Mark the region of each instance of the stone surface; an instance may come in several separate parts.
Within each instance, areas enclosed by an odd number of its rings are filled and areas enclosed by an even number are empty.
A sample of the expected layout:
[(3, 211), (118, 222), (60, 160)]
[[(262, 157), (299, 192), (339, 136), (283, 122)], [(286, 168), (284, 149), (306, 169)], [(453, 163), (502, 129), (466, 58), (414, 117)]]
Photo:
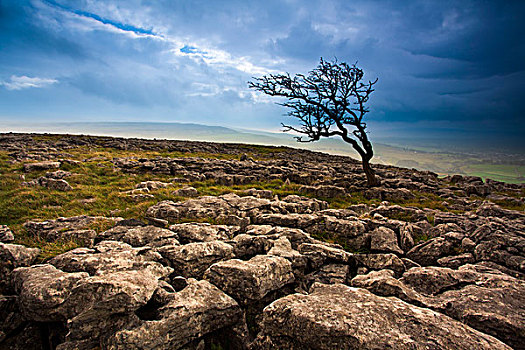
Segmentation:
[(451, 349), (511, 349), (496, 339), (475, 330), (451, 318), (431, 310), (414, 306), (395, 298), (386, 298), (375, 295), (364, 289), (354, 288), (339, 284), (332, 285), (314, 284), (310, 295), (295, 294), (279, 299), (264, 309), (262, 324), (262, 332), (258, 335), (254, 348), (263, 349), (302, 349), (306, 348), (325, 349)]
[(385, 227), (379, 227), (370, 233), (371, 239), (370, 249), (373, 252), (394, 253), (399, 254), (403, 254), (403, 250), (399, 247), (396, 234), (393, 230)]
[(15, 268), (29, 266), (35, 262), (40, 253), (40, 249), (34, 248), (29, 248), (21, 245), (0, 243), (0, 293), (3, 294), (12, 292), (13, 287), (11, 279), (11, 273)]
[(164, 246), (157, 251), (167, 260), (170, 266), (174, 268), (174, 273), (186, 277), (202, 278), (203, 274), (209, 266), (219, 261), (229, 259), (233, 257), (233, 247), (230, 245), (221, 241), (212, 241), (208, 242), (189, 243), (181, 246)]
[(6, 225), (0, 225), (0, 242), (3, 243), (8, 243), (13, 241), (14, 240), (14, 236), (12, 232), (8, 226)]
[(172, 294), (168, 303), (157, 310), (155, 320), (143, 321), (138, 327), (120, 330), (108, 340), (107, 349), (177, 349), (206, 334), (234, 324), (241, 318), (241, 311), (238, 305), (234, 300), (206, 281), (198, 281), (190, 279), (187, 286), (179, 292)]
[(281, 257), (276, 256), (258, 255), (247, 261), (233, 259), (220, 262), (212, 265), (205, 273), (204, 278), (209, 281), (244, 305), (245, 304), (262, 299), (268, 293), (279, 289), (289, 283), (294, 282), (294, 276), (292, 272), (292, 264), (287, 260)]

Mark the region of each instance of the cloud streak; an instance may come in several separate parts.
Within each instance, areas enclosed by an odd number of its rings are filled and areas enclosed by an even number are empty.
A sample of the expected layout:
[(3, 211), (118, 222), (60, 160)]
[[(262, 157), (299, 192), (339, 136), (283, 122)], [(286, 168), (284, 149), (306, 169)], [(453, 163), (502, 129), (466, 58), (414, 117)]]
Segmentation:
[(58, 83), (58, 80), (54, 79), (50, 79), (35, 77), (22, 76), (18, 76), (12, 75), (8, 81), (4, 81), (0, 82), (0, 85), (4, 86), (8, 90), (21, 90), (31, 88), (42, 88), (47, 87), (53, 84)]

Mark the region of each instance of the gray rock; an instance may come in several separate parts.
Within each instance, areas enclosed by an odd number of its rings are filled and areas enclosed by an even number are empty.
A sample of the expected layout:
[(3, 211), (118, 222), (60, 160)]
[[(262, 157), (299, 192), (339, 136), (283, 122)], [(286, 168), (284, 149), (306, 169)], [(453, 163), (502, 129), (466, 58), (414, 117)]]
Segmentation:
[(57, 179), (45, 177), (41, 177), (38, 179), (38, 183), (42, 186), (48, 188), (52, 190), (63, 191), (68, 191), (73, 190), (73, 188), (66, 180), (62, 179)]
[(197, 197), (198, 195), (198, 190), (193, 187), (188, 186), (175, 190), (173, 193), (174, 196), (191, 197)]
[(277, 300), (264, 309), (260, 332), (252, 348), (261, 349), (303, 349), (307, 348), (324, 349), (457, 349), (511, 349), (493, 337), (479, 332), (449, 317), (433, 311), (408, 304), (396, 298), (388, 298), (377, 296), (364, 289), (349, 287), (341, 284), (325, 285), (315, 283), (309, 295), (293, 294)]
[(466, 264), (470, 264), (475, 262), (474, 256), (470, 253), (465, 253), (454, 256), (450, 256), (441, 258), (437, 261), (440, 266), (452, 268), (454, 269)]
[(230, 297), (206, 281), (198, 281), (190, 279), (187, 287), (179, 292), (173, 294), (172, 299), (169, 303), (158, 310), (155, 320), (144, 321), (138, 327), (121, 330), (109, 339), (106, 348), (111, 349), (178, 349), (194, 340), (199, 338), (209, 333), (234, 324), (241, 318), (241, 311), (237, 303)]
[[(159, 278), (167, 277), (173, 270), (149, 258), (145, 251), (133, 248), (129, 245), (125, 243), (114, 241), (102, 241), (92, 248), (78, 248), (59, 255), (50, 260), (49, 263), (64, 271), (71, 272), (87, 272), (91, 275), (98, 275), (110, 272), (136, 270), (147, 270)], [(162, 259), (159, 254), (158, 259)]]
[(391, 270), (382, 270), (378, 271), (372, 271), (365, 275), (358, 275), (351, 280), (351, 286), (355, 287), (364, 288), (377, 295), (388, 297), (393, 296), (411, 304), (419, 306), (427, 306), (424, 302), (424, 297), (407, 286), (394, 277), (394, 272)]
[(14, 240), (14, 236), (12, 232), (8, 226), (6, 225), (0, 225), (0, 242), (3, 243), (8, 243), (13, 241)]
[(430, 307), (461, 321), (478, 330), (494, 336), (515, 348), (522, 348), (525, 320), (525, 282), (509, 276), (499, 271), (482, 266), (474, 265), (463, 265), (457, 271), (448, 268), (430, 267), (414, 268), (405, 273), (400, 281), (421, 293), (431, 296), (427, 301)]
[(140, 183), (135, 186), (136, 189), (146, 188), (151, 191), (151, 190), (155, 190), (168, 187), (168, 186), (172, 186), (172, 184), (159, 181), (145, 181)]
[(442, 257), (454, 254), (454, 244), (448, 240), (443, 237), (436, 237), (413, 247), (406, 255), (410, 259), (416, 262), (421, 265), (425, 266), (432, 265), (436, 265), (438, 260)]
[(305, 276), (306, 282), (310, 285), (316, 282), (327, 284), (333, 284), (340, 283), (345, 284), (348, 282), (351, 271), (350, 270), (350, 266), (345, 264), (328, 264), (322, 266), (317, 270)]
[(27, 172), (38, 171), (42, 170), (55, 169), (59, 168), (61, 164), (60, 162), (50, 161), (42, 161), (44, 162), (28, 163), (24, 164), (24, 171)]
[(128, 229), (119, 239), (128, 244), (135, 247), (146, 246), (158, 247), (166, 245), (178, 245), (177, 234), (171, 230), (165, 229), (159, 227), (148, 225), (150, 226), (139, 226)]
[(159, 252), (174, 269), (174, 273), (186, 277), (202, 278), (203, 274), (209, 266), (219, 261), (229, 259), (233, 257), (233, 247), (230, 245), (221, 241), (212, 241), (210, 242), (205, 242), (191, 243), (180, 246), (165, 246), (158, 249)]
[(307, 258), (309, 262), (313, 269), (317, 269), (318, 268), (325, 264), (334, 263), (347, 264), (352, 256), (352, 254), (347, 252), (342, 249), (331, 247), (327, 245), (323, 244), (318, 244), (304, 243), (299, 246), (298, 250), (301, 254)]
[(45, 173), (45, 177), (55, 179), (63, 179), (72, 175), (71, 172), (66, 171), (62, 170), (57, 170), (57, 171)]
[(21, 245), (0, 243), (0, 294), (9, 294), (12, 292), (11, 273), (15, 268), (29, 266), (34, 263), (40, 253), (40, 249), (36, 248), (29, 248)]
[(78, 282), (88, 277), (86, 272), (70, 273), (64, 272), (49, 264), (18, 268), (13, 271), (13, 280), (16, 290), (19, 295), (19, 303), (21, 311), (27, 319), (40, 322), (66, 321), (72, 310), (67, 309), (63, 305), (67, 298), (71, 295), (72, 289), (76, 286)]
[(277, 290), (294, 281), (294, 276), (292, 272), (292, 264), (287, 260), (279, 256), (258, 255), (247, 261), (233, 259), (220, 262), (212, 265), (204, 274), (204, 278), (212, 283), (225, 292), (233, 297), (242, 304), (245, 304), (262, 299), (269, 292)]
[(168, 228), (177, 234), (180, 242), (184, 244), (196, 242), (205, 242), (219, 240), (225, 240), (230, 239), (239, 228), (234, 226), (218, 225), (213, 225), (206, 223), (185, 223), (172, 225)]
[(370, 248), (372, 252), (394, 253), (399, 254), (403, 254), (403, 250), (400, 249), (398, 245), (396, 233), (392, 230), (388, 228), (384, 227), (379, 227), (370, 234), (371, 238)]
[(306, 266), (307, 262), (307, 258), (292, 248), (292, 244), (287, 238), (283, 236), (273, 242), (273, 247), (268, 251), (268, 255), (278, 256), (286, 259), (291, 262), (294, 270), (296, 269), (303, 270)]
[(381, 270), (388, 269), (393, 271), (397, 277), (402, 275), (406, 268), (403, 260), (395, 255), (390, 253), (391, 254), (355, 254), (351, 256), (350, 263), (358, 268), (363, 267), (367, 270)]

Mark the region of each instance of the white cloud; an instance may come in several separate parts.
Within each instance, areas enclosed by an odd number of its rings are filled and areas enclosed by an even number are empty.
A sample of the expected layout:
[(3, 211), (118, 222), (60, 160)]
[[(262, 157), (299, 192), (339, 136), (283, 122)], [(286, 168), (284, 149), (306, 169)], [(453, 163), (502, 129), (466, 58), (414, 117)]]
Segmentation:
[(42, 88), (59, 82), (55, 79), (50, 79), (34, 77), (22, 76), (18, 76), (12, 75), (9, 81), (0, 81), (0, 85), (3, 85), (6, 89), (11, 90), (20, 90), (30, 88)]

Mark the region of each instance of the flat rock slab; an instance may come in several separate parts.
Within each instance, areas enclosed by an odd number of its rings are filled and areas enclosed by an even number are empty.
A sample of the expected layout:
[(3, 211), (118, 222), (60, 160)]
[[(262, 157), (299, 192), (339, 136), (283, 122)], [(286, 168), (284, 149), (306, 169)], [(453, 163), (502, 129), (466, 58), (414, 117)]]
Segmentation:
[(400, 281), (418, 292), (428, 296), (427, 301), (428, 306), (465, 323), (476, 329), (491, 335), (518, 349), (524, 349), (525, 321), (525, 282), (517, 279), (493, 269), (477, 265), (465, 265), (456, 270), (448, 268), (434, 267), (427, 267), (413, 268), (406, 272)]
[(208, 282), (189, 279), (188, 284), (184, 289), (171, 295), (171, 301), (160, 309), (155, 320), (145, 321), (139, 326), (134, 328), (120, 331), (109, 339), (107, 349), (178, 349), (196, 339), (208, 333), (233, 325), (241, 319), (241, 310), (237, 302)]
[(59, 168), (61, 164), (60, 162), (50, 161), (45, 161), (41, 162), (31, 163), (24, 164), (24, 171), (27, 172), (37, 171), (44, 170), (55, 169)]
[(292, 272), (292, 264), (284, 258), (276, 256), (258, 255), (247, 261), (237, 259), (233, 259), (220, 262), (213, 265), (204, 273), (204, 278), (212, 283), (241, 303), (246, 304), (261, 299), (267, 294), (272, 291), (277, 290), (289, 283), (294, 282), (294, 276)]
[(279, 299), (264, 309), (261, 331), (254, 343), (255, 349), (455, 349), (511, 349), (496, 339), (475, 330), (449, 317), (433, 311), (408, 304), (396, 298), (388, 298), (377, 296), (364, 289), (349, 287), (341, 284), (329, 285), (315, 283), (309, 295), (295, 294)]

